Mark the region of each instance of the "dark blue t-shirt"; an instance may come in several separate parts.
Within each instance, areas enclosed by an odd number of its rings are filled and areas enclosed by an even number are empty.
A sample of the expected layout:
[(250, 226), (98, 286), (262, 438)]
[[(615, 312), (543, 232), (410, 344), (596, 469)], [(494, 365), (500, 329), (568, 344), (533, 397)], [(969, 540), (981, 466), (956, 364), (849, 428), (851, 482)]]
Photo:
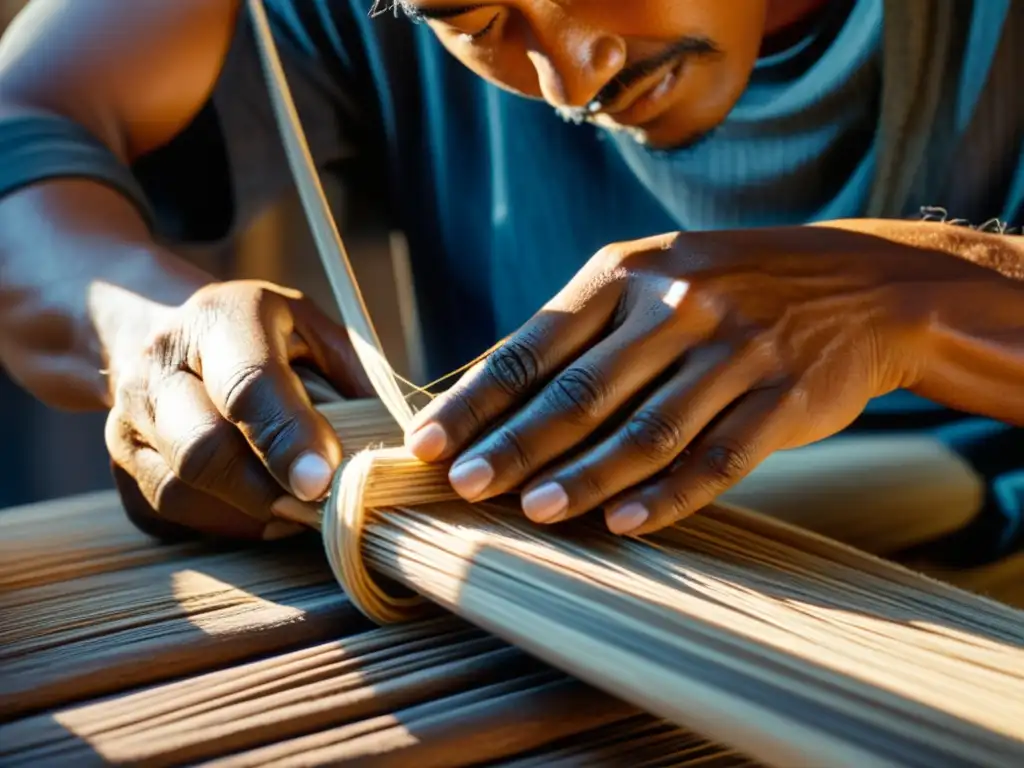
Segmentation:
[[(597, 249), (609, 243), (670, 231), (792, 224), (865, 215), (874, 171), (881, 82), (882, 0), (833, 2), (812, 33), (789, 49), (759, 61), (745, 94), (722, 126), (696, 147), (676, 152), (654, 151), (591, 126), (565, 123), (548, 105), (514, 96), (477, 78), (447, 53), (427, 28), (388, 14), (371, 19), (370, 0), (265, 0), (313, 153), (322, 171), (354, 174), (357, 192), (372, 197), (407, 238), (430, 376), (437, 376), (460, 366), (512, 331), (560, 289)], [(980, 223), (994, 217), (1018, 227), (1024, 224), (1024, 103), (1018, 82), (1024, 70), (1024, 6), (1007, 0), (975, 0), (957, 5), (959, 15), (942, 77), (946, 94), (936, 128), (951, 137), (948, 166), (926, 168), (903, 213), (912, 217), (922, 205), (944, 206), (953, 216)], [(215, 128), (216, 137), (195, 139), (226, 171), (228, 207), (206, 206), (222, 215), (211, 231), (235, 229), (291, 185), (249, 27), (243, 19), (211, 105), (197, 122)], [(878, 403), (890, 427), (922, 405), (899, 393)], [(995, 480), (1024, 488), (1024, 478), (1001, 466)], [(223, 158), (212, 147), (227, 147)]]

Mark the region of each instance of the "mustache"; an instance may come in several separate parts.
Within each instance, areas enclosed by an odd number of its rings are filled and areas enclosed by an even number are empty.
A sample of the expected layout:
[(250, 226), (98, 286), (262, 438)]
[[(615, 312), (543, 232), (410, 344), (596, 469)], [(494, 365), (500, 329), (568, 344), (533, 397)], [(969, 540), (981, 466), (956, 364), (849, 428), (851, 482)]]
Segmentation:
[(718, 55), (721, 51), (709, 38), (688, 36), (671, 45), (657, 55), (626, 66), (601, 90), (589, 104), (584, 107), (568, 107), (559, 110), (567, 120), (575, 122), (584, 122), (588, 116), (613, 103), (642, 80), (671, 62), (678, 60)]

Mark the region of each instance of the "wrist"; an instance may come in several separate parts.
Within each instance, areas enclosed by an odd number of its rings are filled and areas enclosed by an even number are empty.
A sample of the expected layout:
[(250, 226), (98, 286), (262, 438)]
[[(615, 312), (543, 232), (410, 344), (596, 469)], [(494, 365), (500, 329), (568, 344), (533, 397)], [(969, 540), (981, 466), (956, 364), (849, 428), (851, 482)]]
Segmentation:
[(912, 331), (905, 339), (903, 358), (912, 362), (913, 368), (907, 371), (902, 385), (922, 396), (958, 410), (1024, 425), (1024, 237), (981, 231), (943, 223), (864, 219), (829, 222), (816, 225), (874, 236), (913, 251), (893, 254), (891, 263), (905, 262), (909, 253), (927, 254), (939, 264), (948, 256), (954, 259), (932, 273), (894, 283), (887, 302), (898, 327)]
[(86, 181), (57, 181), (38, 185), (13, 193), (0, 204), (0, 360), (15, 380), (47, 404), (61, 409), (84, 410), (101, 409), (110, 405), (109, 379), (104, 372), (139, 348), (161, 312), (178, 305), (214, 279), (154, 244), (131, 204), (108, 188)]
[(136, 358), (152, 337), (155, 330), (166, 322), (167, 316), (203, 287), (215, 282), (214, 278), (157, 246), (129, 251), (120, 257), (116, 275), (107, 280), (92, 280), (85, 290), (86, 302), (79, 329), (81, 335), (78, 348), (88, 347), (88, 358), (100, 362), (108, 390), (126, 364)]
[(912, 389), (919, 394), (955, 409), (986, 416), (1012, 423), (1024, 425), (1024, 283), (990, 274), (977, 280), (934, 286), (926, 290), (926, 301), (932, 309), (927, 323), (925, 344), (928, 351), (918, 382)]
[(134, 359), (169, 313), (197, 290), (214, 281), (177, 268), (180, 261), (162, 252), (130, 249), (105, 254), (118, 263), (116, 272), (98, 270), (61, 282), (60, 287), (49, 286), (23, 291), (17, 303), (6, 301), (0, 322), (5, 339), (0, 346), (0, 357), (14, 380), (51, 407), (67, 410), (97, 410), (109, 408), (113, 401), (113, 385), (122, 369)]

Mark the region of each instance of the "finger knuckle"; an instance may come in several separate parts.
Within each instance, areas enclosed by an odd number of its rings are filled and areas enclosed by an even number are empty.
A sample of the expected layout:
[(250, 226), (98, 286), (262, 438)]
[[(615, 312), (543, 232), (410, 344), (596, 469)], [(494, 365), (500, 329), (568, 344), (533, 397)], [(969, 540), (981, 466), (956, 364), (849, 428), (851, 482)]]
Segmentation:
[(617, 242), (606, 245), (596, 252), (592, 260), (606, 275), (616, 275), (635, 257), (638, 250), (633, 244), (626, 242)]
[(605, 481), (597, 472), (591, 471), (583, 471), (575, 480), (575, 484), (578, 488), (577, 494), (582, 499), (587, 500), (587, 506), (597, 504), (609, 498), (610, 495), (607, 490)]
[(663, 519), (671, 521), (677, 521), (689, 516), (694, 510), (694, 503), (692, 494), (684, 487), (671, 487), (666, 495), (666, 503), (667, 509)]
[(117, 460), (131, 453), (137, 438), (137, 432), (131, 419), (121, 405), (115, 404), (108, 414), (104, 426), (104, 436), (105, 444), (111, 457)]
[(785, 414), (787, 418), (792, 419), (807, 412), (810, 400), (810, 394), (805, 387), (798, 383), (782, 387), (776, 394), (773, 404), (774, 412), (780, 414)]
[(191, 487), (202, 489), (211, 488), (222, 482), (230, 473), (237, 459), (237, 449), (230, 426), (226, 422), (219, 421), (198, 425), (184, 437), (171, 446), (167, 462), (175, 476)]
[(267, 310), (282, 299), (258, 281), (237, 281), (230, 284), (214, 284), (198, 291), (185, 306), (185, 314), (181, 324), (183, 328), (188, 328), (192, 335), (201, 335), (216, 324), (226, 322), (249, 322), (260, 319)]
[(595, 264), (600, 266), (603, 270), (613, 270), (618, 266), (622, 259), (623, 255), (623, 248), (621, 244), (617, 243), (612, 243), (604, 246), (595, 253), (592, 260)]
[(250, 438), (257, 451), (263, 456), (272, 457), (280, 453), (286, 453), (288, 448), (294, 441), (301, 430), (298, 419), (288, 418), (279, 413), (276, 417), (269, 418), (260, 422), (251, 433)]
[(178, 500), (183, 496), (188, 485), (185, 481), (172, 474), (168, 473), (159, 477), (146, 478), (139, 483), (149, 489), (145, 492), (149, 499), (154, 511), (159, 518), (169, 518), (174, 516), (175, 511), (179, 509)]
[(187, 335), (180, 328), (162, 328), (153, 333), (148, 339), (143, 349), (143, 358), (163, 370), (178, 370), (188, 355), (187, 351), (188, 345)]
[(655, 410), (644, 410), (635, 414), (626, 425), (625, 436), (628, 443), (643, 455), (656, 460), (661, 460), (673, 457), (679, 450), (684, 440), (684, 430), (678, 419), (666, 413)]
[(240, 367), (227, 376), (223, 383), (222, 399), (226, 416), (231, 422), (238, 423), (252, 420), (254, 411), (258, 414), (262, 407), (267, 407), (274, 399), (262, 397), (266, 384), (266, 365), (259, 363), (252, 363)]
[(528, 469), (531, 463), (530, 455), (520, 435), (512, 429), (502, 429), (495, 435), (495, 444), (498, 452), (502, 457), (507, 469), (520, 470)]
[(539, 380), (541, 369), (541, 361), (536, 341), (528, 336), (524, 336), (510, 340), (491, 355), (485, 365), (486, 374), (500, 389), (508, 395), (516, 397), (526, 394), (534, 388)]
[(600, 374), (588, 367), (578, 366), (566, 370), (552, 382), (549, 397), (550, 407), (557, 412), (575, 420), (589, 420), (599, 416), (603, 405), (607, 398), (607, 385)]
[(718, 485), (727, 485), (736, 482), (747, 474), (751, 466), (750, 452), (744, 445), (731, 441), (719, 441), (708, 447), (703, 453), (703, 468), (712, 482)]

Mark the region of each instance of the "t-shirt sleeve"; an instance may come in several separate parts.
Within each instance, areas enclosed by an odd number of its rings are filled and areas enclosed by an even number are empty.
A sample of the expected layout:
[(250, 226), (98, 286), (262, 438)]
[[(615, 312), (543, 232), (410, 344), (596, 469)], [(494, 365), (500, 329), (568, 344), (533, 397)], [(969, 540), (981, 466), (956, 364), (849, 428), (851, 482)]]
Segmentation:
[[(139, 161), (134, 169), (156, 211), (161, 235), (168, 240), (188, 243), (221, 241), (244, 229), (254, 217), (294, 186), (274, 115), (251, 22), (243, 10), (223, 68), (212, 95), (193, 123), (169, 144)], [(337, 52), (320, 50), (325, 38), (318, 13), (325, 5), (308, 0), (270, 0), (265, 4), (284, 69), (312, 154), (319, 169), (354, 156), (363, 118), (347, 84), (351, 79), (324, 61), (337, 61)]]

